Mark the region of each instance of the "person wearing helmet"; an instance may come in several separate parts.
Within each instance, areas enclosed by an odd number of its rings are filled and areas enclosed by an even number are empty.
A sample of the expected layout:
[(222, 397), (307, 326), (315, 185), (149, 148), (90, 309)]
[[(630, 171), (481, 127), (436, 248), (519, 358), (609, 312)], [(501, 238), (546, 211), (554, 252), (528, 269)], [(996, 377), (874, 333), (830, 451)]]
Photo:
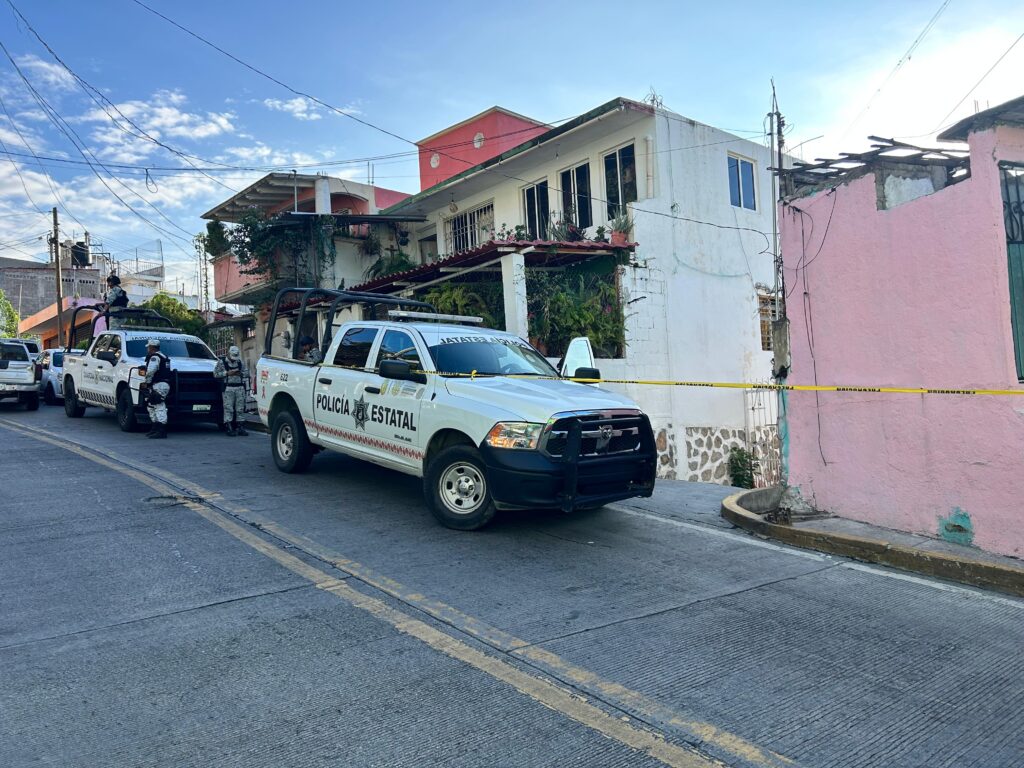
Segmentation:
[(241, 358), (239, 347), (233, 345), (229, 348), (227, 356), (219, 358), (214, 371), (214, 377), (220, 380), (223, 406), (223, 419), (229, 436), (244, 436), (248, 434), (244, 426), (244, 420), (247, 386), (249, 379), (247, 366)]
[(318, 364), (322, 361), (322, 357), (314, 339), (309, 336), (303, 336), (300, 340), (300, 353), (303, 360), (310, 363)]
[(143, 366), (140, 370), (140, 375), (144, 375), (145, 381), (140, 389), (140, 396), (145, 387), (148, 413), (152, 426), (147, 438), (165, 439), (167, 435), (168, 412), (166, 402), (170, 392), (170, 383), (172, 379), (168, 357), (160, 351), (160, 340), (151, 338), (147, 343), (147, 355)]
[(128, 297), (121, 285), (120, 279), (116, 274), (112, 274), (107, 277), (106, 283), (107, 285), (107, 291), (105, 295), (105, 302), (101, 305), (101, 309), (105, 311), (111, 309), (127, 307), (128, 303)]

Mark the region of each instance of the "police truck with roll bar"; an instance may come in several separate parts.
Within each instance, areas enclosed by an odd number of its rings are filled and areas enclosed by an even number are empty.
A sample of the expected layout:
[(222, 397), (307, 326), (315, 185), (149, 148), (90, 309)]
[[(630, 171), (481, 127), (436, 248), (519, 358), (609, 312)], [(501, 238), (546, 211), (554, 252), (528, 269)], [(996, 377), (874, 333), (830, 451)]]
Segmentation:
[[(424, 497), (432, 513), (443, 525), (468, 531), (486, 525), (498, 509), (557, 508), (567, 512), (654, 493), (657, 453), (650, 421), (640, 408), (625, 396), (565, 379), (531, 344), (511, 333), (479, 327), (482, 319), (439, 314), (427, 303), (389, 295), (310, 288), (285, 288), (275, 298), (261, 358), (257, 364), (257, 402), (261, 420), (270, 430), (273, 459), (281, 472), (302, 472), (320, 450), (334, 450), (423, 479)], [(588, 339), (575, 339), (566, 357), (579, 356), (585, 364), (574, 371), (574, 378), (598, 379)], [(318, 347), (322, 363), (300, 360), (300, 338), (315, 333), (314, 324), (323, 328)], [(336, 328), (337, 312), (361, 310), (368, 320), (349, 319)], [(283, 321), (291, 327), (279, 333), (276, 326)]]
[[(66, 352), (71, 352), (76, 342), (76, 323), (78, 312), (88, 310), (94, 313), (91, 324), (91, 343), (84, 353), (65, 356), (62, 382), (66, 415), (73, 418), (81, 417), (87, 407), (94, 406), (116, 413), (119, 427), (124, 431), (134, 431), (148, 420), (145, 397), (140, 398), (140, 385), (145, 382), (139, 371), (146, 357), (146, 344), (149, 339), (159, 339), (162, 352), (170, 358), (171, 388), (167, 403), (171, 424), (185, 419), (207, 421), (220, 425), (222, 418), (222, 402), (218, 381), (212, 376), (218, 358), (197, 336), (182, 333), (166, 318), (153, 310), (141, 308), (107, 308), (101, 311), (91, 306), (75, 307), (71, 321)], [(105, 321), (103, 330), (97, 329), (100, 319)]]

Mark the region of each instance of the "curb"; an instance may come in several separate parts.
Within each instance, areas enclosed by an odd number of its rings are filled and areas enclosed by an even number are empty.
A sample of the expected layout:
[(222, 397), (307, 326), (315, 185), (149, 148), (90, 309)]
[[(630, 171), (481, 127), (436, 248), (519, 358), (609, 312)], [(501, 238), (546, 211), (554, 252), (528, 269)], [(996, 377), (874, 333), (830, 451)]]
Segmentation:
[(721, 504), (721, 517), (736, 526), (761, 536), (802, 548), (889, 566), (903, 570), (1024, 597), (1024, 566), (1016, 567), (960, 557), (903, 546), (881, 539), (873, 539), (767, 522), (759, 515), (744, 508), (744, 496), (762, 493), (764, 489), (754, 489), (729, 496)]

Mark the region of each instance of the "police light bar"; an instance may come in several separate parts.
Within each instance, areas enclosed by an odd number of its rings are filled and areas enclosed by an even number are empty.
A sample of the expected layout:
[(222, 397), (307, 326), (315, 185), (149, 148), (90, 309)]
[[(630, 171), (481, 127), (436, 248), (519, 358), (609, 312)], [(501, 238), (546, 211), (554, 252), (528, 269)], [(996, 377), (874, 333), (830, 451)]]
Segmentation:
[(410, 321), (443, 322), (467, 324), (481, 324), (484, 322), (482, 317), (474, 316), (464, 316), (448, 314), (420, 312), (401, 310), (389, 310), (388, 314), (391, 319), (398, 321)]

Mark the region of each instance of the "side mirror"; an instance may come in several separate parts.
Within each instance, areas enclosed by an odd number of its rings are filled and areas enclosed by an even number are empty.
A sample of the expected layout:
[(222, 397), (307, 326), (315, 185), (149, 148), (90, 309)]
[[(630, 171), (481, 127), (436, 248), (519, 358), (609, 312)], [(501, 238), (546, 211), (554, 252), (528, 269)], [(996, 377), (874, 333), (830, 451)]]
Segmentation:
[(409, 362), (402, 360), (383, 360), (380, 364), (378, 373), (382, 378), (396, 380), (409, 381), (422, 384), (426, 383), (427, 379), (426, 375), (422, 373), (414, 372)]
[(97, 353), (97, 358), (106, 362), (112, 365), (116, 364), (117, 360), (117, 354), (108, 350), (105, 350)]
[(591, 367), (578, 367), (574, 373), (573, 378), (578, 379), (590, 379), (599, 380), (601, 376), (599, 369)]

